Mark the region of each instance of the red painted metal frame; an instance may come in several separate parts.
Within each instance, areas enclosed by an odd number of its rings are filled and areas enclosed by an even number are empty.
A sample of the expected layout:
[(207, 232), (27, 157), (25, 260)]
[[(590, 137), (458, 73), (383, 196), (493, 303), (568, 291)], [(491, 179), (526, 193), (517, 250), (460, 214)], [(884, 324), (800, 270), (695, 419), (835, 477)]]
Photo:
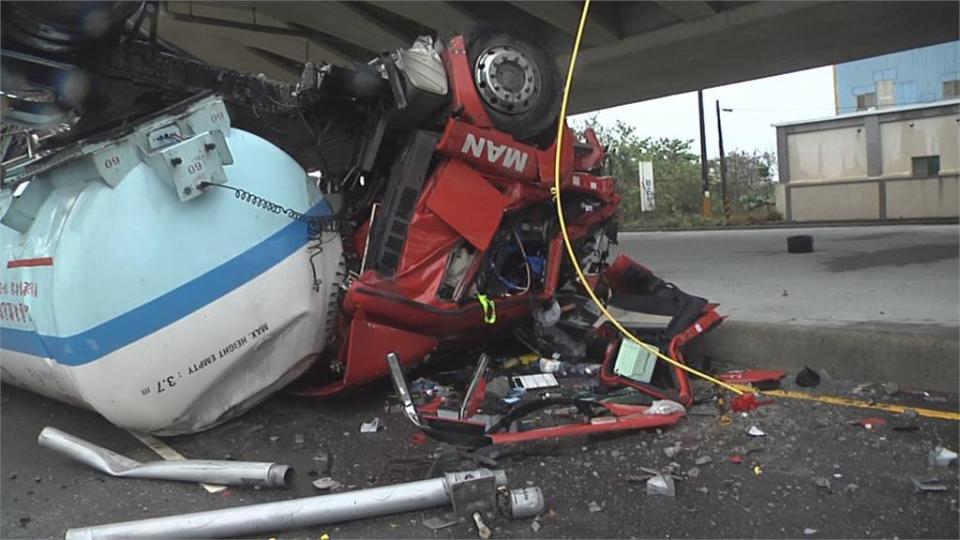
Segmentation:
[[(328, 395), (359, 385), (388, 374), (382, 358), (391, 350), (412, 363), (420, 360), (441, 343), (478, 341), (507, 327), (516, 320), (527, 316), (541, 303), (550, 300), (557, 289), (564, 252), (559, 233), (549, 240), (546, 274), (542, 290), (496, 299), (496, 324), (484, 323), (482, 307), (471, 299), (452, 301), (438, 297), (450, 253), (466, 238), (431, 209), (449, 210), (449, 201), (439, 200), (463, 175), (465, 167), (504, 196), (505, 203), (496, 201), (503, 209), (499, 218), (531, 206), (550, 202), (556, 145), (543, 150), (518, 142), (507, 134), (494, 129), (475, 87), (463, 37), (452, 37), (442, 55), (450, 87), (452, 112), (437, 147), (437, 159), (416, 203), (398, 266), (393, 277), (387, 278), (369, 269), (351, 283), (341, 303), (339, 363), (344, 367), (342, 380), (308, 392), (314, 395)], [(596, 176), (579, 168), (596, 165), (604, 151), (594, 135), (587, 143), (593, 146), (588, 156), (575, 159), (573, 131), (568, 129), (561, 152), (561, 188), (565, 193), (586, 195), (598, 203), (593, 210), (568, 219), (568, 234), (576, 240), (596, 225), (614, 216), (620, 201), (613, 178)], [(453, 223), (482, 248), (492, 222), (486, 216), (483, 227), (467, 230), (463, 221)], [(354, 235), (353, 244), (361, 255), (371, 226), (365, 222)], [(466, 278), (473, 281), (486, 252), (480, 249)]]
[[(665, 415), (647, 414), (648, 406), (596, 402), (596, 404), (610, 411), (610, 416), (597, 416), (586, 422), (579, 422), (562, 425), (531, 429), (523, 431), (488, 433), (484, 437), (492, 444), (511, 444), (546, 439), (655, 428), (675, 424), (686, 415), (683, 411)], [(430, 418), (439, 419), (436, 415), (437, 407), (432, 406), (439, 401), (435, 401), (418, 409), (421, 419), (435, 430), (440, 426), (454, 423), (474, 426), (479, 430), (483, 428), (484, 424), (467, 419), (458, 421), (446, 420), (439, 424), (430, 422)], [(421, 414), (428, 410), (432, 412), (428, 415)], [(430, 437), (429, 430), (425, 432)]]

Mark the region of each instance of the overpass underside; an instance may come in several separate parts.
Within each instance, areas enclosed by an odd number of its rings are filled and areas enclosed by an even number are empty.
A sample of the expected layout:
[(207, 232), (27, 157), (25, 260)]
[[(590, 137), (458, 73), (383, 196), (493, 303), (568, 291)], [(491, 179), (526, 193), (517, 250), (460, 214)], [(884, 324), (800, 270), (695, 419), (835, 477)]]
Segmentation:
[[(694, 90), (821, 66), (958, 39), (959, 2), (810, 2), (598, 1), (593, 3), (578, 71), (577, 87), (572, 99), (573, 112), (582, 112)], [(475, 24), (490, 21), (509, 24), (541, 39), (564, 66), (579, 17), (580, 3), (571, 1), (537, 2), (410, 2), (241, 2), (169, 1), (159, 24), (160, 37), (197, 58), (221, 66), (261, 73), (276, 80), (294, 80), (307, 60), (346, 65), (371, 59), (378, 51), (406, 46), (418, 35), (468, 31)]]

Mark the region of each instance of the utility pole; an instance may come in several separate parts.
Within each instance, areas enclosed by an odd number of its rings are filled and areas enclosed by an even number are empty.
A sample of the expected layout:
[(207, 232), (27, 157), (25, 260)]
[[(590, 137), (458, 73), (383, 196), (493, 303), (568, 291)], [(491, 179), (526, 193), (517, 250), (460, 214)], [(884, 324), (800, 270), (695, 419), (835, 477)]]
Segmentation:
[(716, 108), (718, 135), (721, 185), (721, 199), (723, 204), (724, 220), (725, 225), (730, 220), (730, 207), (727, 190), (727, 173), (725, 159), (725, 154), (723, 144), (721, 117), (721, 110), (719, 100), (716, 100)]
[(702, 215), (706, 218), (712, 218), (712, 202), (710, 198), (708, 171), (704, 110), (702, 90), (698, 90), (699, 119), (700, 137), (701, 170), (702, 180), (702, 191), (703, 195), (702, 204)]

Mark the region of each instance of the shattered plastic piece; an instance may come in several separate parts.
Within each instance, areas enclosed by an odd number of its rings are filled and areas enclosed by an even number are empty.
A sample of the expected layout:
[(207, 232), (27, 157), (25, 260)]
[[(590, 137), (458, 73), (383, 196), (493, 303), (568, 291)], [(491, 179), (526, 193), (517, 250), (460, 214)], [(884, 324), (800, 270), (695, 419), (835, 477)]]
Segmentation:
[(762, 437), (766, 435), (766, 433), (756, 426), (754, 425), (748, 429), (747, 434), (753, 437)]
[(810, 528), (806, 528), (803, 530), (803, 534), (807, 536), (813, 535), (818, 533), (819, 531), (816, 529)]
[(752, 369), (747, 369), (743, 370), (732, 370), (718, 375), (718, 378), (723, 381), (744, 384), (761, 383), (779, 380), (786, 376), (786, 371), (780, 370)]
[(882, 383), (881, 387), (885, 394), (889, 396), (892, 396), (900, 392), (900, 386), (896, 383)]
[(821, 380), (821, 379), (818, 373), (808, 367), (806, 367), (796, 375), (795, 384), (800, 387), (811, 388), (818, 386)]
[(316, 480), (311, 483), (316, 489), (325, 491), (338, 489), (342, 485), (336, 481), (329, 477), (324, 477)]
[(857, 484), (853, 483), (849, 483), (844, 487), (843, 492), (846, 494), (851, 494), (859, 490), (859, 486)]
[(455, 519), (443, 519), (435, 517), (431, 517), (422, 521), (422, 524), (428, 528), (435, 531), (447, 528), (457, 524), (459, 522)]
[(951, 465), (951, 463), (956, 462), (959, 454), (941, 446), (937, 446), (928, 453), (928, 463), (930, 466), (943, 467), (947, 467)]
[(773, 400), (767, 400), (761, 401), (757, 399), (757, 395), (753, 393), (745, 393), (734, 397), (730, 401), (730, 407), (735, 412), (741, 412), (745, 416), (746, 416), (745, 412), (757, 409), (759, 406), (773, 404)]
[(738, 464), (742, 463), (742, 457), (739, 455), (732, 455), (734, 456), (730, 456), (729, 460), (734, 464)]
[(681, 404), (671, 400), (654, 400), (644, 414), (657, 415), (669, 415), (677, 413), (685, 413), (686, 409)]
[(601, 512), (602, 510), (602, 506), (596, 502), (592, 501), (588, 503), (588, 508), (590, 513), (594, 513)]
[(701, 471), (700, 468), (695, 466), (696, 467), (693, 467), (687, 471), (687, 477), (690, 478), (695, 478), (699, 477)]
[(696, 458), (694, 463), (698, 466), (702, 466), (708, 464), (712, 462), (712, 458), (709, 456), (701, 456)]
[(761, 465), (757, 464), (758, 465), (754, 465), (753, 469), (752, 469), (755, 476), (759, 476), (762, 474), (763, 470)]
[(675, 481), (671, 476), (661, 475), (656, 475), (648, 480), (646, 486), (646, 491), (647, 495), (659, 495), (673, 497), (675, 496)]
[(510, 389), (503, 401), (503, 402), (509, 405), (512, 405), (521, 401), (526, 392), (526, 388), (517, 387)]
[(534, 532), (538, 532), (542, 526), (539, 520), (540, 519), (534, 519), (531, 523), (531, 528)]
[(938, 479), (931, 479), (919, 481), (913, 478), (913, 483), (918, 492), (943, 492), (947, 491), (947, 486), (939, 481)]
[(824, 489), (831, 490), (831, 484), (829, 479), (821, 477), (815, 477), (813, 480), (814, 485)]
[(855, 422), (855, 424), (860, 425), (867, 429), (873, 429), (885, 426), (887, 423), (886, 419), (875, 417), (870, 417)]
[(374, 419), (368, 422), (362, 423), (360, 427), (360, 433), (374, 433), (378, 431), (379, 427), (379, 417), (375, 417)]
[(671, 459), (678, 455), (682, 450), (682, 448), (679, 442), (678, 442), (673, 445), (665, 448), (663, 450), (666, 457)]

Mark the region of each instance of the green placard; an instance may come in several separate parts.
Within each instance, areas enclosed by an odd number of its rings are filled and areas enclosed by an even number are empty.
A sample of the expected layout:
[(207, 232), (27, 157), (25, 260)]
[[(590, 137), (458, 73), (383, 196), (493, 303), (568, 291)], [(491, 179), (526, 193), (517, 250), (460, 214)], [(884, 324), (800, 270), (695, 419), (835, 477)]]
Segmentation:
[(619, 375), (640, 382), (649, 383), (652, 377), (657, 357), (654, 353), (649, 351), (630, 340), (623, 339), (614, 367), (614, 372)]

